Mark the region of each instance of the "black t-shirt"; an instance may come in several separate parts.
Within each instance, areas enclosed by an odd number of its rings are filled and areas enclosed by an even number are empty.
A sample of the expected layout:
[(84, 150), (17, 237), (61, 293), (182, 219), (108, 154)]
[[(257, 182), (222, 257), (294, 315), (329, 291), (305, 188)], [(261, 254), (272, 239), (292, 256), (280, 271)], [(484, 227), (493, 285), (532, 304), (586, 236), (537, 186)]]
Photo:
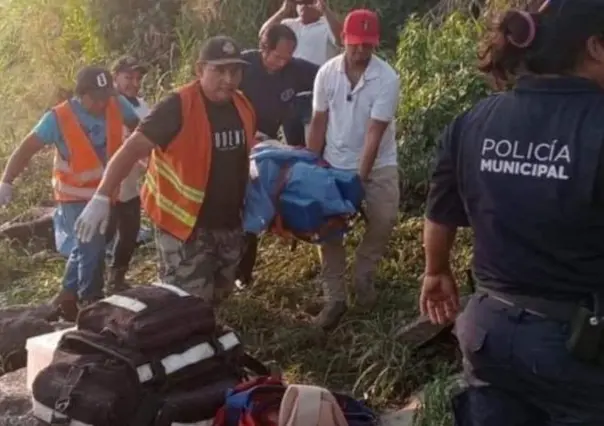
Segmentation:
[[(198, 218), (197, 225), (209, 229), (233, 229), (241, 226), (243, 201), (245, 194), (248, 172), (248, 158), (246, 144), (246, 137), (242, 121), (233, 102), (218, 104), (205, 99), (208, 119), (211, 126), (212, 150), (212, 157), (211, 168), (203, 205)], [(182, 126), (181, 103), (179, 93), (173, 93), (160, 102), (142, 122), (138, 130), (155, 144), (164, 149), (169, 145), (179, 132)]]
[(293, 105), (293, 99), (297, 93), (312, 91), (315, 77), (318, 71), (318, 66), (302, 59), (294, 58), (280, 71), (273, 73), (267, 71), (262, 62), (261, 52), (257, 50), (249, 50), (242, 53), (243, 58), (250, 63), (244, 69), (243, 79), (240, 88), (252, 104), (256, 112), (257, 122), (257, 130), (273, 138), (277, 138), (279, 127), (294, 114)]
[(604, 103), (604, 91), (592, 82), (579, 78), (543, 78), (525, 77), (520, 80), (515, 90), (489, 97), (458, 117), (446, 129), (441, 139), (427, 203), (427, 217), (434, 222), (451, 226), (471, 226), (474, 232), (474, 249), (473, 270), (480, 283), (500, 291), (567, 300), (604, 289), (602, 274), (604, 267)]

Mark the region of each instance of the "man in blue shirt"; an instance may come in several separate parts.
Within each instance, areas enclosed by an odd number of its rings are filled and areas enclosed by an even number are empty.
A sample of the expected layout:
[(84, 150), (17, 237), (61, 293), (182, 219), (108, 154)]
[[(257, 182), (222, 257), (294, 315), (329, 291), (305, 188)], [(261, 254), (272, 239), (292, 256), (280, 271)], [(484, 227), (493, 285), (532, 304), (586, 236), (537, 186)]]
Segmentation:
[(297, 98), (312, 92), (314, 80), (319, 67), (312, 63), (302, 59), (292, 57), (297, 45), (296, 35), (287, 25), (279, 24), (270, 28), (262, 34), (259, 50), (250, 50), (243, 52), (243, 58), (250, 64), (245, 68), (243, 79), (240, 88), (252, 103), (256, 111), (258, 123), (258, 131), (264, 133), (270, 138), (277, 139), (279, 128), (284, 125), (284, 134), (288, 144), (299, 146), (305, 146), (304, 129), (291, 131), (294, 127), (286, 125), (293, 121), (304, 121), (302, 115), (307, 115), (306, 121), (309, 120), (311, 108), (308, 101), (307, 111), (300, 111), (297, 107), (299, 103)]
[[(85, 206), (91, 188), (79, 183), (88, 179), (87, 183), (93, 185), (95, 181), (90, 177), (92, 172), (76, 173), (75, 162), (99, 162), (104, 167), (109, 159), (107, 130), (125, 126), (132, 130), (139, 124), (138, 116), (128, 101), (115, 93), (112, 77), (109, 71), (96, 67), (86, 67), (78, 73), (74, 97), (45, 113), (35, 127), (25, 138), (11, 156), (5, 169), (0, 184), (0, 206), (6, 205), (12, 198), (12, 183), (24, 170), (32, 157), (45, 147), (53, 147), (56, 151), (53, 184), (57, 201), (56, 223), (66, 234), (72, 246), (63, 279), (63, 290), (57, 297), (54, 302), (65, 318), (73, 320), (77, 312), (77, 301), (84, 304), (103, 298), (103, 278), (105, 243), (105, 236), (100, 234), (89, 243), (80, 243), (72, 234), (75, 222)], [(123, 122), (120, 126), (109, 127), (107, 118), (110, 108), (116, 109), (115, 104), (119, 110), (118, 115)], [(97, 158), (87, 159), (71, 157), (72, 152), (87, 152), (90, 146)], [(63, 134), (68, 127), (75, 134), (80, 134), (88, 140), (66, 140)], [(69, 117), (75, 117), (78, 123), (72, 123), (70, 119), (59, 119), (58, 114), (59, 109)], [(121, 136), (123, 132), (119, 131), (111, 134), (114, 139)], [(113, 140), (114, 147), (123, 142)]]
[[(310, 96), (318, 69), (317, 65), (302, 59), (293, 57), (297, 44), (296, 34), (287, 26), (280, 23), (271, 27), (261, 35), (260, 50), (250, 50), (243, 52), (242, 56), (250, 64), (245, 67), (242, 81), (240, 88), (253, 105), (257, 115), (257, 130), (272, 139), (278, 139), (279, 128), (283, 125), (283, 132), (288, 144), (305, 147), (304, 124), (308, 123), (311, 113)], [(251, 280), (257, 252), (257, 238), (249, 234), (247, 247), (240, 265), (239, 280), (244, 284)]]

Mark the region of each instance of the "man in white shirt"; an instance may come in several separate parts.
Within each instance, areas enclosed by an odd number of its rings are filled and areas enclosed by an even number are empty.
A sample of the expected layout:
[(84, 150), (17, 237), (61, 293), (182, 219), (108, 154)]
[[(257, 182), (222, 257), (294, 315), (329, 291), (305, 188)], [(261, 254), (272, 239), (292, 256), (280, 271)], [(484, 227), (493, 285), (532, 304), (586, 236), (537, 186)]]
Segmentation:
[[(339, 53), (339, 40), (342, 26), (336, 15), (326, 4), (326, 0), (285, 0), (281, 8), (264, 23), (260, 31), (260, 36), (271, 27), (279, 23), (287, 25), (295, 32), (298, 42), (294, 56), (308, 61), (320, 66)], [(297, 13), (297, 18), (287, 18), (293, 14), (295, 9)]]
[[(335, 13), (328, 7), (325, 0), (285, 0), (280, 9), (263, 24), (259, 34), (261, 39), (268, 29), (280, 23), (288, 26), (295, 32), (297, 43), (293, 56), (311, 62), (319, 67), (340, 52), (340, 36), (342, 25)], [(297, 93), (293, 103), (296, 113), (294, 117), (283, 124), (285, 133), (291, 135), (298, 135), (295, 139), (300, 140), (305, 133), (305, 127), (310, 119), (312, 93)], [(298, 17), (289, 18), (296, 12)]]
[[(399, 187), (397, 153), (395, 134), (395, 115), (398, 105), (400, 84), (398, 75), (392, 67), (373, 53), (379, 42), (379, 21), (377, 15), (369, 10), (360, 9), (351, 11), (345, 20), (342, 35), (345, 53), (332, 59), (321, 67), (315, 80), (313, 103), (313, 113), (308, 141), (308, 148), (324, 157), (333, 167), (357, 172), (364, 183), (366, 208), (368, 222), (365, 234), (357, 250), (354, 271), (354, 280), (357, 304), (369, 308), (376, 302), (377, 296), (373, 283), (376, 267), (384, 252), (397, 218), (399, 201)], [(345, 250), (341, 239), (329, 241), (321, 246), (323, 289), (326, 302), (325, 307), (315, 320), (319, 326), (328, 329), (336, 325), (346, 310), (346, 288), (344, 280), (346, 265)]]
[[(139, 193), (139, 179), (144, 171), (144, 167), (138, 163), (122, 183), (119, 192), (119, 199), (114, 208), (111, 226), (106, 241), (111, 241), (114, 234), (116, 238), (112, 251), (112, 258), (109, 270), (108, 284), (108, 292), (117, 292), (129, 288), (124, 279), (136, 247), (140, 228), (141, 216), (141, 203)], [(116, 90), (128, 100), (141, 120), (148, 115), (150, 108), (143, 98), (139, 96), (142, 80), (148, 69), (136, 59), (130, 56), (123, 56), (114, 63), (112, 69)], [(130, 132), (126, 132), (125, 137), (129, 136)]]

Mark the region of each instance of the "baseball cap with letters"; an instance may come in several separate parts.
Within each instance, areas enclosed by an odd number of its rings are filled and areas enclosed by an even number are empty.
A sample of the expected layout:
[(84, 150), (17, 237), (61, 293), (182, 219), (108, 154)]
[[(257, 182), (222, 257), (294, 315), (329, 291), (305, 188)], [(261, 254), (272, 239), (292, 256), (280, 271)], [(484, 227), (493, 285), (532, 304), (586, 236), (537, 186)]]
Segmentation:
[(199, 62), (212, 65), (217, 65), (240, 64), (246, 65), (249, 63), (243, 59), (241, 55), (241, 50), (235, 40), (230, 37), (224, 36), (216, 36), (208, 39), (201, 48), (199, 56)]
[(76, 77), (75, 93), (79, 95), (89, 95), (96, 99), (106, 99), (115, 94), (114, 83), (110, 72), (105, 68), (93, 66), (87, 66), (79, 71)]
[(342, 36), (344, 44), (353, 45), (370, 44), (368, 45), (377, 46), (380, 41), (380, 28), (378, 15), (373, 11), (366, 9), (357, 9), (350, 12), (346, 17), (343, 26)]

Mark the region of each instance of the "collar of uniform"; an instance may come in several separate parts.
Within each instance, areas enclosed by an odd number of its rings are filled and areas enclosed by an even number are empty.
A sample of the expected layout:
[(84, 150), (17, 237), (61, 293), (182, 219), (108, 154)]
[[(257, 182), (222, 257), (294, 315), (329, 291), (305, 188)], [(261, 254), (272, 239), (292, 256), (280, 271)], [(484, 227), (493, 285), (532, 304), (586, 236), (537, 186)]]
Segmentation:
[(536, 91), (543, 92), (601, 92), (604, 90), (594, 82), (588, 79), (580, 77), (562, 76), (564, 77), (545, 77), (525, 76), (518, 79), (515, 90), (518, 91), (528, 91), (532, 92)]
[[(375, 55), (372, 55), (369, 63), (363, 75), (363, 80), (368, 81), (379, 77), (379, 67)], [(345, 67), (345, 57), (342, 53), (338, 66), (338, 71), (343, 74), (347, 73), (346, 72)]]

